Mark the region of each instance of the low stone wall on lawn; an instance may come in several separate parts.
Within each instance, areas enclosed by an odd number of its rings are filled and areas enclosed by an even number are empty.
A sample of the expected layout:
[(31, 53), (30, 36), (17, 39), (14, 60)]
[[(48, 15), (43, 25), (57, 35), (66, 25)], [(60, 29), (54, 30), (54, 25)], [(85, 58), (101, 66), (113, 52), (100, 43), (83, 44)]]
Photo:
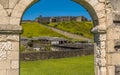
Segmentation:
[(51, 51), (37, 52), (23, 53), (20, 54), (20, 59), (25, 61), (28, 60), (26, 61), (30, 60), (34, 60), (45, 59), (49, 59), (62, 58), (68, 57), (81, 56), (94, 54), (94, 50), (76, 50), (72, 51)]

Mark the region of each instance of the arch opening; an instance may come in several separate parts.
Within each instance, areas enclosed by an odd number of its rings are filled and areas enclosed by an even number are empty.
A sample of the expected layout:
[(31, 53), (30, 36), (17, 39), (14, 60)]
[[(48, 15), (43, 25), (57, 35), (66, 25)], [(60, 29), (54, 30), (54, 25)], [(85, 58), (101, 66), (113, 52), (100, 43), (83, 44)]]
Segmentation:
[[(91, 5), (85, 1), (83, 1), (83, 0), (79, 2), (80, 1), (75, 0), (72, 2), (75, 2), (81, 5), (86, 9), (87, 9), (89, 13), (92, 18), (92, 19), (94, 26), (99, 25), (98, 20), (98, 18), (95, 11)], [(56, 19), (52, 19), (55, 21), (56, 21)], [(27, 9), (24, 11), (25, 12)], [(34, 2), (33, 4), (35, 4)], [(30, 6), (32, 6), (31, 4)], [(22, 18), (21, 17), (21, 19), (22, 19)]]

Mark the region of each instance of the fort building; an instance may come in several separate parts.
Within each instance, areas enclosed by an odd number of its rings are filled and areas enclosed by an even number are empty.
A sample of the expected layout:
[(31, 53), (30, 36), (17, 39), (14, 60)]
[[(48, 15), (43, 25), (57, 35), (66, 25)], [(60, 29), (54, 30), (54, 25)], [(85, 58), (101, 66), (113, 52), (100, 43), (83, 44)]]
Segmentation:
[(82, 16), (61, 16), (49, 17), (45, 17), (39, 16), (41, 17), (36, 18), (35, 22), (36, 21), (40, 23), (45, 23), (58, 22), (63, 22), (76, 21), (80, 22), (83, 21), (88, 21), (88, 19), (86, 17)]

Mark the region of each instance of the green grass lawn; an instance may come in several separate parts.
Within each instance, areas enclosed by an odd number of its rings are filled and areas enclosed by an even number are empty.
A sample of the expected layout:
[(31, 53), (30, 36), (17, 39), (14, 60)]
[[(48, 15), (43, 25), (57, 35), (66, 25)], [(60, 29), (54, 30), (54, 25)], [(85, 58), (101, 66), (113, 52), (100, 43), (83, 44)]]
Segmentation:
[(93, 33), (92, 35), (91, 30), (93, 26), (92, 22), (78, 22), (72, 21), (74, 22), (64, 22), (52, 23), (48, 24), (48, 25), (62, 30), (70, 32), (76, 34), (81, 35), (85, 37), (93, 39)]
[(26, 22), (28, 23), (23, 23), (21, 24), (23, 28), (23, 32), (22, 36), (31, 37), (44, 36), (48, 36), (61, 37), (65, 37), (65, 36), (56, 32), (55, 32), (52, 30), (44, 26), (39, 24), (40, 23), (34, 22)]
[(87, 56), (75, 57), (69, 58), (53, 59), (46, 60), (30, 61), (21, 61), (21, 63), (20, 68), (21, 66), (20, 72), (21, 74), (19, 75), (94, 75), (94, 59), (93, 55), (91, 55)]

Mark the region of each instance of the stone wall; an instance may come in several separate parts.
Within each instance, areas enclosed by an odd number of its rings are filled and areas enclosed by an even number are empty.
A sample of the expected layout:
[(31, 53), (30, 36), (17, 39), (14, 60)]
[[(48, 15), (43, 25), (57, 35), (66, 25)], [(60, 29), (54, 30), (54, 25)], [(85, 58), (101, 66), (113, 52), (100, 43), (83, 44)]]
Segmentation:
[(21, 33), (22, 28), (23, 27), (19, 26), (20, 20), (21, 19), (16, 16), (12, 16), (12, 12), (15, 6), (16, 6), (17, 0), (0, 0), (0, 75), (19, 75), (19, 33)]
[(13, 34), (1, 34), (0, 37), (0, 41), (1, 39), (0, 44), (0, 74), (3, 75), (18, 75), (19, 73), (19, 35)]
[(94, 50), (71, 50), (73, 51), (69, 50), (71, 51), (47, 51), (43, 52), (45, 51), (39, 52), (35, 52), (25, 53), (21, 53), (20, 55), (20, 59), (23, 60), (28, 60), (26, 61), (30, 60), (34, 60), (45, 59), (49, 59), (62, 58), (71, 57), (80, 56), (89, 55), (93, 55), (94, 54)]
[(107, 14), (109, 14), (109, 16), (107, 18), (107, 45), (106, 43), (107, 49), (106, 48), (107, 56), (107, 68), (109, 72), (108, 74), (111, 75), (119, 75), (119, 74), (120, 68), (119, 70), (120, 62), (119, 58), (120, 56), (120, 50), (119, 52), (120, 44), (119, 42), (120, 38), (120, 11), (119, 4), (120, 6), (120, 1), (116, 0), (112, 1), (114, 0), (109, 0), (109, 4), (108, 7), (111, 8)]

